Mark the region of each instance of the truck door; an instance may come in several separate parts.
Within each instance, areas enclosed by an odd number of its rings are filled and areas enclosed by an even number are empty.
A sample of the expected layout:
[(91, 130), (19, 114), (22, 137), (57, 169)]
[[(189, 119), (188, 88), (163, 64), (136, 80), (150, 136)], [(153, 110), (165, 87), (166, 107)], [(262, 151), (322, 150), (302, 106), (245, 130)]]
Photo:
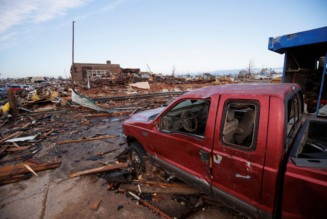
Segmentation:
[(255, 217), (258, 213), (258, 209), (260, 206), (260, 199), (261, 187), (266, 145), (267, 128), (268, 124), (269, 96), (257, 94), (238, 94), (232, 95), (222, 94), (220, 100), (216, 124), (214, 141), (212, 155), (212, 174), (213, 178), (212, 187), (212, 191), (215, 198), (228, 205), (233, 206), (237, 210), (251, 216)]
[(195, 98), (183, 99), (173, 105), (163, 112), (161, 116), (155, 120), (159, 127), (151, 132), (151, 136), (149, 147), (152, 154), (149, 157), (153, 162), (158, 164), (169, 172), (173, 174), (177, 177), (199, 189), (210, 196), (211, 192), (210, 156), (212, 148), (212, 141), (218, 100), (218, 96), (217, 99), (211, 98), (207, 99)]

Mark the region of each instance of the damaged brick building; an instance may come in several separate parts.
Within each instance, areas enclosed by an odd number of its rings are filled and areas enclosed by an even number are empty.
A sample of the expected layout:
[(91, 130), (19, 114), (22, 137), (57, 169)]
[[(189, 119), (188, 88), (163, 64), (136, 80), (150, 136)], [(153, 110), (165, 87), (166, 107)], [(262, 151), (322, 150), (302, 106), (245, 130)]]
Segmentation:
[[(74, 63), (74, 80), (78, 82), (82, 82), (82, 81), (87, 79), (88, 78), (100, 77), (105, 75), (116, 74), (114, 75), (119, 74), (134, 73), (138, 74), (140, 73), (140, 69), (136, 68), (121, 68), (119, 64), (111, 64), (111, 61), (108, 60), (105, 64), (89, 63)], [(72, 64), (70, 71), (72, 73), (73, 68)]]

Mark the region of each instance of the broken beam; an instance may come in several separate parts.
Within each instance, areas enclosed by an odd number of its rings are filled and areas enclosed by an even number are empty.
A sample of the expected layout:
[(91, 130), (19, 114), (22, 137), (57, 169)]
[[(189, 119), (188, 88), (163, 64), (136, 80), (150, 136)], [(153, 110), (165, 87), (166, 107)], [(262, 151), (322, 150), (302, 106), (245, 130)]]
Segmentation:
[(70, 174), (67, 176), (71, 177), (75, 177), (77, 176), (84, 175), (94, 173), (103, 172), (111, 170), (113, 170), (121, 168), (128, 167), (128, 163), (123, 163), (119, 164), (108, 166), (101, 167), (87, 170), (78, 172), (76, 173)]
[(66, 141), (57, 142), (55, 143), (59, 144), (73, 143), (78, 142), (89, 141), (102, 139), (111, 138), (119, 137), (119, 135), (115, 135), (113, 136), (105, 136), (93, 138), (83, 139), (74, 140)]
[[(140, 186), (142, 193), (148, 193), (171, 194), (185, 195), (194, 194), (199, 194), (200, 192), (200, 191), (194, 188), (173, 187), (162, 188), (158, 187), (153, 187), (142, 185), (140, 185)], [(123, 184), (119, 187), (118, 191), (124, 192), (129, 191), (135, 192), (139, 192), (139, 189), (137, 185), (129, 184)]]
[(132, 112), (133, 111), (125, 111), (121, 112), (110, 113), (96, 114), (83, 116), (86, 117), (97, 117), (110, 116), (119, 115), (128, 114)]
[(170, 217), (158, 209), (154, 207), (145, 201), (143, 200), (139, 197), (133, 193), (131, 192), (128, 193), (131, 195), (136, 199), (140, 201), (145, 205), (149, 207), (160, 214), (164, 217), (168, 219), (171, 219), (171, 217)]

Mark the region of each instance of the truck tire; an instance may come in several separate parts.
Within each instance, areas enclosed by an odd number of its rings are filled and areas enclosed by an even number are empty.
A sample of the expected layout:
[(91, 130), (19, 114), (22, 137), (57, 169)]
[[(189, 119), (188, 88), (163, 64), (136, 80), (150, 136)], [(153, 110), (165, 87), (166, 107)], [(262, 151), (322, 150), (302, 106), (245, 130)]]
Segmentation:
[(145, 151), (141, 144), (139, 142), (135, 142), (133, 143), (132, 143), (129, 149), (129, 154), (132, 160), (133, 164), (135, 168), (141, 168), (141, 172), (145, 171), (145, 160), (147, 156)]

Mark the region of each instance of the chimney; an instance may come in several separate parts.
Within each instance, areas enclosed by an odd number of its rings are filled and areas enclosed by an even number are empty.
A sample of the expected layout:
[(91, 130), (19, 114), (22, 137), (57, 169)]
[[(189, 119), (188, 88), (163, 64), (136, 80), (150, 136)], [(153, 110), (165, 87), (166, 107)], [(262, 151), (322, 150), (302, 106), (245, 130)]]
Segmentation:
[(107, 64), (111, 64), (111, 61), (109, 60), (107, 60)]

